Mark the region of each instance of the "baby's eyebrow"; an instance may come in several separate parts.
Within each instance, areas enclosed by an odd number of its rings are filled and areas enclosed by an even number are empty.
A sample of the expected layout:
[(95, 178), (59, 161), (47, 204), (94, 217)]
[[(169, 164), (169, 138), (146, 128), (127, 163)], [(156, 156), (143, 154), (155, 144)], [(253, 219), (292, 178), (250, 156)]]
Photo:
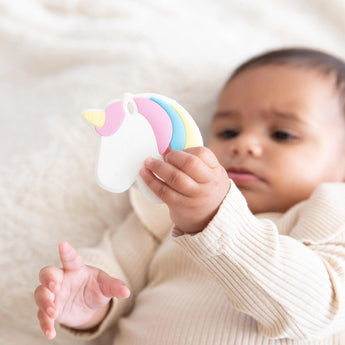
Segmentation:
[[(260, 117), (261, 115), (264, 120), (264, 118), (268, 119), (272, 119), (276, 118), (301, 124), (301, 125), (308, 126), (308, 123), (300, 117), (297, 113), (289, 111), (283, 111), (275, 109), (270, 109), (268, 110), (264, 110), (260, 112)], [(218, 111), (214, 114), (213, 119), (214, 120), (227, 119), (237, 119), (241, 118), (242, 115), (240, 111), (234, 110), (226, 110), (222, 111)]]
[(308, 124), (295, 113), (276, 110), (272, 110), (271, 113), (273, 115), (276, 117), (283, 119), (292, 121), (297, 122), (304, 125), (306, 125)]
[(239, 117), (240, 115), (241, 114), (237, 111), (231, 110), (228, 110), (224, 111), (218, 111), (215, 113), (213, 118), (216, 119), (224, 118), (235, 117)]

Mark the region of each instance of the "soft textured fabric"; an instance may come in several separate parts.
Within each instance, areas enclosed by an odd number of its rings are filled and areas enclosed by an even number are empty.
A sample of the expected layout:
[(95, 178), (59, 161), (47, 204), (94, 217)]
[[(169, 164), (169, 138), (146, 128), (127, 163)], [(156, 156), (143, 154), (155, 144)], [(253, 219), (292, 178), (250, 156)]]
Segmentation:
[(89, 342), (69, 337), (60, 331), (54, 341), (48, 341), (41, 332), (36, 316), (37, 310), (32, 294), (38, 283), (38, 272), (44, 265), (60, 265), (57, 248), (60, 241), (66, 240), (76, 247), (92, 246), (99, 241), (105, 230), (120, 223), (129, 211), (128, 195), (116, 195), (103, 191), (95, 182), (93, 169), (97, 153), (98, 138), (92, 127), (87, 125), (80, 114), (87, 108), (102, 108), (110, 101), (120, 97), (126, 92), (156, 92), (174, 98), (189, 111), (200, 127), (206, 143), (208, 124), (213, 113), (217, 95), (230, 71), (247, 58), (267, 50), (284, 46), (309, 46), (324, 49), (341, 57), (345, 57), (345, 0), (315, 0), (311, 1), (291, 0), (128, 0), (0, 0), (0, 233), (0, 344), (11, 345), (109, 345), (111, 337)]
[(101, 267), (109, 273), (126, 281), (133, 293), (129, 299), (114, 302), (106, 319), (94, 333), (70, 331), (78, 337), (95, 337), (109, 326), (116, 329), (113, 345), (202, 345), (215, 345), (234, 344), (238, 345), (279, 344), (345, 344), (345, 184), (322, 184), (309, 199), (297, 205), (284, 214), (268, 213), (255, 216), (251, 214), (242, 195), (232, 182), (231, 189), (214, 218), (203, 231), (195, 235), (169, 236), (171, 224), (165, 205), (150, 205), (135, 188), (131, 191), (131, 199), (134, 211), (118, 229), (107, 232), (98, 248), (84, 250), (82, 254), (87, 263)]

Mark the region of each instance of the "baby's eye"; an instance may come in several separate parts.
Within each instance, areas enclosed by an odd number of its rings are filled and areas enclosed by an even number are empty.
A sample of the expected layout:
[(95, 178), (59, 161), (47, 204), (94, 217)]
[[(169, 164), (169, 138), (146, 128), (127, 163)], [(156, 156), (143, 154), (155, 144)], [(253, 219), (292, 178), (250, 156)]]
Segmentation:
[(230, 129), (225, 129), (217, 134), (217, 137), (221, 139), (228, 140), (226, 139), (231, 139), (237, 136), (239, 133), (238, 131)]
[(276, 131), (272, 133), (272, 138), (277, 141), (287, 141), (295, 139), (295, 136), (292, 134), (285, 131)]

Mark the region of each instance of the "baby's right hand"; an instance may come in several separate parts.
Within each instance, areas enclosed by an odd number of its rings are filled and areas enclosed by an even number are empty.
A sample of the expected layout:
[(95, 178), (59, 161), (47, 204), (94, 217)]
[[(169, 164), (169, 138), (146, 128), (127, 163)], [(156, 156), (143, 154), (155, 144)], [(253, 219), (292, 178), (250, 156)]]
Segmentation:
[(40, 271), (39, 278), (41, 283), (35, 291), (35, 298), (38, 309), (38, 317), (42, 331), (48, 339), (54, 338), (56, 334), (54, 326), (55, 321), (69, 327), (79, 329), (89, 329), (99, 324), (105, 316), (109, 308), (109, 302), (113, 296), (120, 299), (128, 297), (130, 293), (129, 289), (119, 280), (111, 277), (103, 271), (93, 267), (86, 266), (78, 253), (66, 242), (62, 242), (59, 247), (59, 251), (62, 264), (62, 269), (48, 265)]

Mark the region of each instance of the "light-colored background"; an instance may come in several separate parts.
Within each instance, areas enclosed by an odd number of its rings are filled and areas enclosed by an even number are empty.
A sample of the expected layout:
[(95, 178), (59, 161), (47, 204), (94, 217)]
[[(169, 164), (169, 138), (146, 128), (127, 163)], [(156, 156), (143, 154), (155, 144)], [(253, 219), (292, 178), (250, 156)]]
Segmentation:
[[(68, 240), (77, 247), (95, 244), (104, 229), (120, 222), (128, 210), (128, 194), (114, 195), (101, 190), (94, 182), (93, 170), (98, 138), (82, 120), (81, 113), (84, 108), (101, 108), (110, 100), (121, 97), (124, 92), (157, 92), (175, 99), (187, 108), (196, 120), (206, 138), (207, 128), (220, 87), (232, 69), (244, 59), (268, 49), (284, 46), (304, 46), (322, 48), (345, 58), (345, 0), (280, 0), (276, 1), (266, 0), (127, 0), (0, 0), (0, 309), (0, 345), (25, 344), (48, 344), (39, 331), (33, 297), (39, 269), (44, 265), (57, 262), (57, 244), (62, 240)], [(59, 332), (58, 338), (50, 344), (82, 344), (82, 341), (71, 340)], [(105, 337), (99, 344), (107, 343)]]

